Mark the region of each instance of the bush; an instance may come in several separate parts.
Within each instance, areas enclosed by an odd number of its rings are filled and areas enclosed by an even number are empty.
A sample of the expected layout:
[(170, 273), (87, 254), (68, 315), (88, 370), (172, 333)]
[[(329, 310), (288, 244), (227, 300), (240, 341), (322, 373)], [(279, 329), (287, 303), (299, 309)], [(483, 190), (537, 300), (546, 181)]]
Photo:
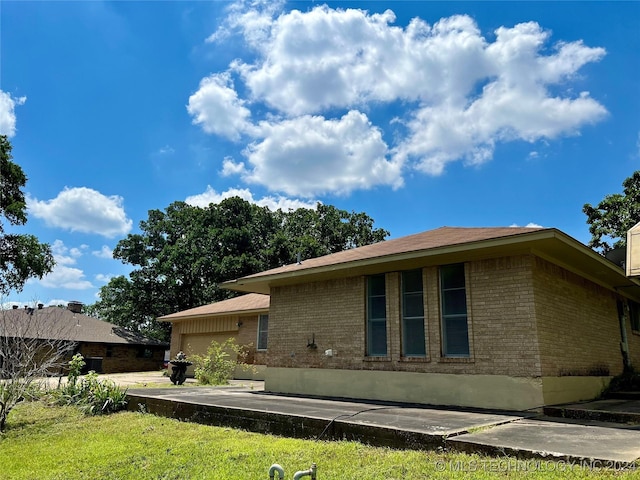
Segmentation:
[(625, 391), (640, 392), (640, 374), (633, 371), (629, 371), (613, 378), (610, 383), (608, 389), (607, 387), (606, 393)]
[(194, 363), (194, 374), (199, 383), (207, 385), (226, 385), (232, 377), (236, 367), (239, 365), (245, 368), (252, 368), (243, 361), (246, 359), (246, 349), (236, 344), (235, 340), (231, 338), (220, 344), (214, 340), (207, 349), (206, 355), (193, 355), (188, 359)]
[(127, 408), (127, 389), (123, 390), (110, 380), (99, 380), (97, 374), (92, 371), (81, 378), (80, 373), (85, 364), (82, 355), (76, 354), (69, 363), (69, 373), (67, 383), (55, 390), (53, 394), (56, 403), (60, 405), (76, 405), (87, 414), (94, 415), (111, 413)]

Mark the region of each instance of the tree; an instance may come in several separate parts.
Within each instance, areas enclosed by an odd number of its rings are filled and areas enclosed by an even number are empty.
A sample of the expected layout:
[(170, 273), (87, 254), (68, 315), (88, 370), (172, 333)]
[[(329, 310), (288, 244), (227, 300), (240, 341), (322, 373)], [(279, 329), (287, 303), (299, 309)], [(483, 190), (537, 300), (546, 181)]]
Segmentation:
[(383, 240), (389, 234), (386, 230), (374, 228), (372, 219), (363, 213), (352, 213), (319, 203), (316, 209), (299, 209), (286, 212), (279, 210), (274, 212), (236, 197), (203, 208), (195, 207), (182, 202), (174, 202), (163, 211), (149, 210), (148, 219), (140, 224), (141, 233), (129, 235), (118, 243), (114, 250), (114, 257), (136, 267), (128, 277), (116, 277), (100, 290), (101, 299), (89, 309), (105, 320), (157, 338), (167, 339), (168, 326), (154, 322), (157, 317), (232, 297), (234, 293), (219, 288), (218, 283), (295, 262), (299, 253), (303, 259), (315, 257)]
[(590, 226), (589, 230), (592, 236), (588, 245), (603, 254), (615, 248), (626, 247), (626, 232), (640, 221), (640, 171), (636, 171), (623, 182), (623, 194), (617, 193), (608, 195), (598, 204), (594, 207), (588, 203), (583, 206), (583, 211), (587, 217), (587, 222)]
[[(4, 227), (0, 221), (0, 295), (6, 295), (12, 290), (21, 291), (27, 279), (35, 277), (41, 278), (52, 270), (54, 262), (49, 245), (40, 243), (35, 236), (27, 234), (5, 234)], [(12, 147), (6, 136), (0, 134), (0, 216), (4, 216), (11, 225), (23, 225), (27, 222), (25, 197), (21, 189), (25, 186), (27, 179), (21, 167), (12, 161), (11, 151)]]
[(11, 410), (31, 393), (33, 387), (38, 381), (52, 373), (58, 373), (66, 363), (66, 358), (75, 346), (74, 342), (66, 339), (71, 337), (70, 333), (56, 320), (55, 315), (46, 316), (38, 314), (42, 310), (0, 310), (0, 432), (4, 431), (7, 417)]

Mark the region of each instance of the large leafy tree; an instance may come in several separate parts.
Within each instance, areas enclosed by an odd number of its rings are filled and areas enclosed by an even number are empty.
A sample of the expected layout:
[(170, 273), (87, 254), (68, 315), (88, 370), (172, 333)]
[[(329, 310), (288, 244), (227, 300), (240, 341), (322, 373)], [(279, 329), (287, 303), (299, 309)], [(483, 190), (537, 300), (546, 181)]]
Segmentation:
[(604, 254), (613, 249), (626, 246), (626, 232), (640, 221), (640, 171), (636, 171), (623, 182), (623, 193), (617, 193), (608, 195), (599, 203), (595, 207), (587, 203), (583, 207), (583, 211), (587, 217), (587, 222), (590, 226), (591, 239), (588, 245), (594, 249)]
[(385, 230), (374, 228), (372, 219), (364, 213), (352, 213), (319, 203), (316, 209), (299, 209), (286, 212), (269, 210), (236, 197), (203, 208), (195, 207), (182, 202), (173, 203), (163, 211), (151, 210), (146, 221), (140, 223), (140, 234), (131, 234), (119, 242), (114, 250), (114, 257), (135, 267), (128, 277), (116, 277), (101, 289), (101, 300), (90, 307), (92, 313), (110, 322), (159, 338), (167, 338), (167, 326), (153, 321), (160, 316), (228, 298), (234, 294), (217, 286), (221, 282), (294, 262), (299, 254), (306, 259), (384, 240), (389, 233)]
[[(14, 234), (6, 233), (2, 221), (0, 221), (0, 295), (6, 295), (12, 290), (21, 291), (27, 279), (35, 277), (41, 278), (52, 270), (54, 262), (49, 245), (40, 243), (35, 236), (27, 234)], [(0, 135), (0, 217), (5, 217), (9, 224), (17, 226), (25, 224), (27, 220), (25, 196), (22, 190), (26, 183), (27, 178), (21, 167), (12, 161), (12, 147), (6, 135)]]

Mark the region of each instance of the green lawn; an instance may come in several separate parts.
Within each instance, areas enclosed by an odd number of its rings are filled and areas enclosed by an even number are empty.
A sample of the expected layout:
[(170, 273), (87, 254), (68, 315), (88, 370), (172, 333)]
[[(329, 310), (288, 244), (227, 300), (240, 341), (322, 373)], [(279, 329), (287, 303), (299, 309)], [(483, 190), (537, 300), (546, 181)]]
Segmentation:
[(50, 407), (38, 402), (21, 404), (10, 414), (6, 433), (0, 436), (0, 479), (189, 479), (252, 480), (267, 479), (268, 466), (277, 462), (284, 467), (287, 479), (291, 479), (296, 470), (306, 470), (313, 461), (318, 465), (318, 480), (383, 480), (471, 478), (640, 478), (640, 471), (590, 470), (552, 462), (520, 461), (477, 456), (419, 451), (405, 451), (370, 447), (357, 443), (288, 439), (230, 429), (184, 423), (147, 414), (123, 412), (108, 416), (84, 417), (73, 407)]

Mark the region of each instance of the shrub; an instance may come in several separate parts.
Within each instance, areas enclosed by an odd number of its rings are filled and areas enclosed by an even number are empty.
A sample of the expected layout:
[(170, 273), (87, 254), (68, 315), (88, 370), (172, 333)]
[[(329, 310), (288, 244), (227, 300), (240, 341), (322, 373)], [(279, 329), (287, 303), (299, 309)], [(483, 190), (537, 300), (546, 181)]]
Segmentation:
[(110, 380), (99, 380), (98, 375), (92, 371), (80, 378), (80, 372), (85, 364), (82, 355), (76, 354), (69, 363), (68, 382), (53, 392), (55, 403), (62, 405), (76, 405), (87, 414), (94, 415), (111, 413), (127, 408), (127, 389), (123, 390)]
[(640, 374), (633, 371), (629, 371), (613, 378), (610, 383), (608, 389), (607, 387), (606, 393), (624, 391), (629, 391), (640, 392)]
[(207, 385), (227, 385), (229, 381), (238, 365), (247, 368), (252, 368), (245, 363), (246, 355), (246, 349), (236, 344), (235, 340), (231, 338), (222, 343), (214, 341), (209, 346), (205, 355), (193, 355), (188, 359), (194, 363), (194, 374), (199, 383)]

